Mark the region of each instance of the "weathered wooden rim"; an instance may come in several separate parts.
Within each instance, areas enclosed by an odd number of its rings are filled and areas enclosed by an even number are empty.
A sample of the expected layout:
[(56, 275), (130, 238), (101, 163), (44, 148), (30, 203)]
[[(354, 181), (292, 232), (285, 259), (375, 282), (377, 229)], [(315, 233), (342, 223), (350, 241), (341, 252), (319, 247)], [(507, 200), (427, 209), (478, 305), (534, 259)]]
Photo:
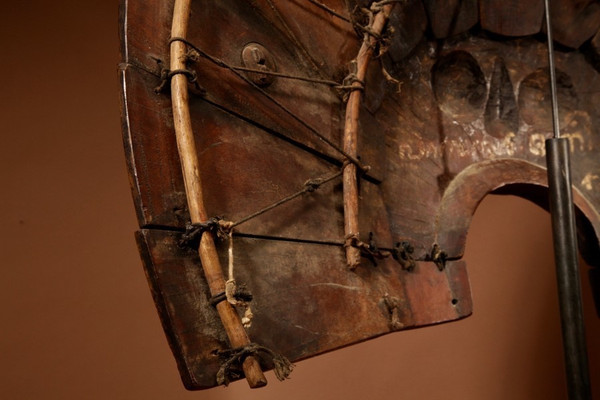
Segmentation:
[[(496, 190), (504, 187), (509, 189), (507, 193), (522, 197), (519, 193), (510, 193), (510, 185), (524, 184), (548, 189), (547, 174), (547, 169), (523, 160), (513, 159), (495, 159), (473, 164), (466, 168), (458, 174), (445, 191), (436, 216), (437, 235), (436, 242), (452, 258), (461, 258), (464, 253), (468, 229), (478, 206), (486, 196)], [(600, 216), (589, 201), (579, 189), (573, 187), (573, 193), (574, 203), (579, 212), (584, 216), (593, 228), (596, 241), (600, 242)]]

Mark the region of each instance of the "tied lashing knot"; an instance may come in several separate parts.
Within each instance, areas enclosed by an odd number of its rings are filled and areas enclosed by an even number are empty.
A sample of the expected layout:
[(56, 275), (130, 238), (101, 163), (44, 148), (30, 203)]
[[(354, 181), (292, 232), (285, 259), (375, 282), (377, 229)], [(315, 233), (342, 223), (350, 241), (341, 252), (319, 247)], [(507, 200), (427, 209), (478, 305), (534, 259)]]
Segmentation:
[(352, 60), (349, 67), (350, 71), (343, 81), (342, 84), (335, 87), (338, 91), (341, 96), (343, 101), (347, 102), (349, 98), (351, 92), (356, 91), (365, 91), (365, 85), (364, 81), (360, 80), (357, 75), (357, 67), (356, 60)]
[(171, 70), (165, 68), (161, 70), (161, 78), (159, 85), (155, 87), (154, 92), (158, 94), (163, 92), (168, 86), (173, 76), (181, 74), (186, 76), (188, 78), (188, 82), (194, 85), (195, 90), (196, 88), (196, 93), (200, 94), (204, 94), (204, 90), (199, 84), (197, 80), (197, 75), (194, 70), (186, 69), (181, 69)]
[(190, 222), (186, 224), (186, 230), (182, 235), (179, 241), (179, 247), (191, 247), (195, 248), (198, 247), (201, 237), (204, 232), (210, 232), (220, 240), (228, 238), (230, 232), (233, 224), (231, 221), (227, 221), (220, 217), (211, 217), (208, 221), (199, 223), (192, 223)]
[(254, 315), (250, 306), (253, 297), (244, 284), (238, 286), (235, 279), (231, 278), (226, 281), (225, 291), (223, 296), (223, 300), (227, 300), (232, 306), (239, 308), (243, 310), (243, 314), (241, 318), (242, 325), (247, 329), (251, 327)]
[[(380, 48), (376, 57), (379, 57), (386, 53), (390, 42), (391, 37), (394, 33), (393, 27), (389, 26), (386, 27), (383, 32), (378, 32), (374, 31), (373, 27), (375, 20), (375, 16), (379, 13), (383, 11), (385, 6), (394, 3), (406, 3), (408, 0), (382, 0), (380, 1), (373, 1), (369, 7), (362, 7), (358, 10), (362, 15), (354, 18), (354, 27), (358, 34), (363, 36), (363, 42), (375, 50), (375, 49)], [(362, 19), (363, 23), (355, 22)]]
[[(229, 240), (228, 253), (228, 279), (225, 286), (225, 296), (228, 302), (235, 307), (245, 310), (241, 320), (242, 324), (245, 328), (249, 328), (251, 326), (253, 317), (254, 316), (249, 303), (252, 299), (252, 296), (244, 285), (237, 286), (234, 276), (234, 262), (233, 239), (233, 232), (232, 228), (233, 224), (230, 224), (228, 235)], [(244, 293), (245, 297), (239, 295)]]
[(253, 297), (252, 293), (250, 292), (245, 284), (241, 284), (235, 286), (232, 294), (228, 298), (228, 293), (225, 291), (213, 296), (209, 299), (209, 303), (214, 307), (219, 303), (223, 301), (228, 300), (231, 304), (230, 298), (234, 298), (236, 302), (243, 302), (248, 303), (252, 301)]
[(214, 307), (225, 300), (233, 306), (243, 310), (243, 315), (241, 319), (242, 325), (246, 328), (251, 327), (253, 317), (253, 313), (250, 304), (253, 298), (252, 294), (248, 289), (245, 284), (238, 285), (234, 276), (234, 262), (233, 239), (233, 223), (220, 220), (214, 220), (210, 222), (212, 226), (218, 225), (214, 229), (218, 229), (219, 223), (224, 224), (228, 231), (227, 236), (229, 241), (228, 252), (228, 278), (225, 284), (225, 290), (212, 296), (208, 302)]
[(389, 316), (389, 328), (394, 331), (399, 330), (404, 328), (404, 324), (400, 320), (402, 302), (399, 298), (391, 296), (386, 292), (383, 297), (383, 302), (388, 312)]
[(434, 244), (432, 248), (431, 253), (426, 258), (428, 261), (432, 261), (437, 267), (439, 271), (443, 271), (445, 269), (448, 258), (448, 254), (440, 248), (438, 244)]
[(271, 361), (273, 365), (273, 369), (277, 379), (281, 381), (288, 378), (294, 366), (285, 356), (278, 354), (267, 348), (251, 342), (249, 345), (239, 348), (221, 351), (216, 353), (225, 360), (221, 365), (217, 373), (216, 379), (218, 384), (227, 386), (231, 380), (239, 379), (242, 375), (242, 364), (248, 356), (253, 356), (265, 361)]
[[(198, 82), (195, 70), (191, 69), (179, 69), (171, 70), (168, 68), (162, 66), (162, 61), (157, 58), (157, 62), (161, 68), (159, 85), (154, 88), (154, 92), (158, 94), (161, 93), (167, 89), (173, 77), (180, 74), (186, 76), (189, 83), (194, 85), (195, 92), (193, 93), (200, 95), (204, 95), (205, 91)], [(188, 67), (198, 61), (200, 56), (195, 49), (190, 49), (185, 55), (185, 63)]]
[(390, 256), (391, 252), (387, 250), (382, 250), (378, 248), (374, 240), (372, 232), (369, 232), (369, 242), (367, 243), (360, 240), (358, 234), (350, 234), (346, 236), (344, 244), (344, 248), (350, 247), (354, 247), (360, 249), (363, 256), (367, 257), (376, 267), (376, 259), (384, 259)]
[(402, 242), (398, 242), (392, 250), (392, 255), (395, 260), (399, 262), (403, 269), (411, 272), (416, 268), (416, 263), (413, 256), (414, 248), (409, 242), (404, 241)]
[(317, 190), (320, 186), (326, 182), (326, 180), (322, 178), (314, 178), (316, 179), (311, 179), (307, 180), (304, 184), (305, 190), (306, 192), (311, 193)]
[(381, 11), (385, 5), (386, 5), (394, 3), (405, 3), (408, 1), (406, 0), (381, 0), (379, 1), (375, 1), (371, 4), (370, 9), (372, 12), (376, 13)]
[(342, 85), (336, 86), (336, 89), (345, 90), (357, 90), (364, 91), (365, 87), (364, 81), (360, 80), (357, 76), (355, 72), (351, 72), (343, 79)]

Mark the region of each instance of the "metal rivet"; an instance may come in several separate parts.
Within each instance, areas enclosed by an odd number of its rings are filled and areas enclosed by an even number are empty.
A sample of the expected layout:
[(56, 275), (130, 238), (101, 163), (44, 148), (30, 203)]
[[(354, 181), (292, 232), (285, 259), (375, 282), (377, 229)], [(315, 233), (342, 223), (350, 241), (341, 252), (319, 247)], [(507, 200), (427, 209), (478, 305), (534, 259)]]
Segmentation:
[[(263, 46), (258, 43), (249, 43), (242, 49), (242, 62), (244, 67), (258, 70), (276, 72), (276, 66), (273, 58), (270, 52)], [(271, 75), (257, 73), (251, 72), (247, 72), (247, 77), (254, 83), (259, 86), (264, 87), (270, 85), (273, 81), (275, 77)]]

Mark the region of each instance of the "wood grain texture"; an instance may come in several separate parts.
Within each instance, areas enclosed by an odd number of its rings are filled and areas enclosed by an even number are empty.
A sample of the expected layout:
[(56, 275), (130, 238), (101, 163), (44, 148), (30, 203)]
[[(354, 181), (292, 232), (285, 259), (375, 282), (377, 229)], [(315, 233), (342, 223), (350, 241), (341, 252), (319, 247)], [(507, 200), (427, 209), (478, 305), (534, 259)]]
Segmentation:
[[(356, 123), (356, 155), (382, 179), (380, 183), (364, 178), (357, 180), (359, 239), (390, 251), (400, 242), (410, 243), (418, 267), (411, 273), (393, 258), (373, 261), (363, 256), (353, 273), (345, 267), (342, 179), (330, 182), (236, 228), (235, 261), (239, 281), (246, 283), (254, 295), (255, 320), (248, 333), (254, 340), (295, 361), (394, 331), (467, 317), (472, 307), (463, 255), (470, 220), (480, 201), (491, 191), (520, 195), (544, 206), (545, 186), (544, 139), (552, 134), (544, 113), (548, 102), (545, 45), (534, 38), (507, 38), (539, 33), (538, 0), (510, 4), (479, 1), (480, 28), (476, 26), (444, 40), (431, 40), (434, 27), (427, 24), (428, 17), (442, 28), (452, 25), (437, 8), (426, 11), (434, 2), (413, 1), (397, 6), (390, 20), (395, 33), (385, 32), (389, 53), (371, 63), (365, 74), (366, 88)], [(175, 138), (169, 94), (152, 90), (160, 83), (160, 67), (169, 61), (167, 47), (171, 2), (141, 4), (122, 1), (122, 17), (128, 20), (122, 31), (123, 63), (121, 67), (123, 130), (133, 192), (141, 229), (138, 238), (148, 279), (186, 387), (196, 389), (214, 386), (219, 363), (213, 351), (230, 347), (215, 310), (206, 303), (210, 293), (197, 255), (175, 246), (189, 215)], [(234, 74), (202, 57), (191, 66), (202, 89), (189, 96), (191, 124), (203, 183), (204, 217), (219, 216), (236, 221), (303, 188), (307, 180), (330, 175), (342, 167), (340, 155), (272, 102), (274, 98), (333, 142), (341, 144), (346, 114), (343, 96), (334, 89), (316, 83), (276, 77), (264, 90), (272, 100)], [(363, 38), (348, 23), (304, 1), (224, 1), (193, 4), (188, 38), (199, 48), (231, 65), (240, 65), (242, 51), (248, 43), (259, 43), (270, 52), (279, 72), (340, 81), (347, 75)], [(585, 257), (591, 265), (600, 265), (600, 157), (599, 75), (593, 56), (557, 49), (562, 133), (571, 140), (573, 185)], [(355, 12), (356, 2), (323, 1), (346, 17), (366, 17)], [(446, 253), (447, 261), (442, 271), (431, 261), (434, 244)], [(215, 249), (222, 265), (226, 249), (218, 242)], [(587, 49), (597, 53), (597, 34)]]
[[(600, 5), (597, 1), (589, 0), (554, 0), (550, 2), (553, 40), (565, 46), (576, 49), (582, 45), (596, 33), (600, 23)], [(546, 30), (544, 25), (544, 32)]]
[[(188, 84), (189, 78), (183, 74), (172, 75), (170, 84), (173, 113), (174, 127), (191, 223), (196, 224), (208, 221), (208, 216), (204, 203), (202, 179), (191, 121), (189, 103)], [(225, 292), (226, 286), (224, 275), (215, 246), (215, 238), (212, 232), (204, 232), (201, 237), (197, 248), (205, 278), (213, 298)], [(235, 349), (247, 347), (251, 342), (248, 335), (237, 312), (228, 300), (217, 303), (216, 308), (223, 327), (227, 335), (231, 347)], [(173, 21), (171, 29), (171, 38), (187, 38), (189, 20), (191, 9), (189, 0), (176, 0), (173, 15)], [(256, 358), (250, 354), (242, 362), (242, 366), (246, 380), (251, 388), (261, 387), (267, 384), (266, 379)], [(172, 41), (170, 45), (170, 71), (176, 71), (186, 70), (187, 45), (180, 41)]]
[[(452, 261), (442, 273), (431, 263), (421, 262), (413, 273), (399, 271), (394, 260), (385, 260), (376, 267), (348, 274), (341, 247), (236, 237), (235, 248), (237, 279), (247, 285), (253, 296), (254, 318), (249, 333), (255, 341), (296, 361), (392, 331), (436, 323), (467, 316), (471, 313), (470, 291), (464, 263)], [(216, 353), (229, 348), (228, 340), (222, 328), (216, 310), (208, 304), (210, 291), (200, 268), (197, 253), (179, 248), (176, 244), (181, 234), (167, 231), (143, 230), (138, 233), (138, 242), (144, 261), (144, 265), (170, 345), (175, 355), (186, 387), (195, 389), (208, 388), (216, 385), (215, 375), (222, 361)], [(383, 300), (387, 295), (399, 299), (397, 314), (399, 324), (391, 326), (391, 312)], [(272, 368), (268, 360), (264, 360), (264, 368)]]
[(435, 38), (442, 39), (465, 32), (474, 26), (479, 20), (478, 0), (423, 0), (429, 19), (429, 25)]
[(511, 0), (479, 0), (480, 16), (480, 23), (483, 29), (487, 30), (493, 33), (508, 36), (522, 36), (533, 35), (541, 31), (544, 12), (544, 5), (543, 0), (531, 0), (527, 1)]

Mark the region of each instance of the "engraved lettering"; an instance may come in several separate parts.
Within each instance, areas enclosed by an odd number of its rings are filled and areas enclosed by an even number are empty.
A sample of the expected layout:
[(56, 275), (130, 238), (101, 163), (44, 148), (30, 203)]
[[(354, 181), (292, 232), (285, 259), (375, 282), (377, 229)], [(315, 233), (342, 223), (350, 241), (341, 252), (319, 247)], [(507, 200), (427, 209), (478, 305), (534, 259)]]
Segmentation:
[(600, 176), (595, 174), (590, 173), (586, 174), (585, 177), (584, 177), (581, 182), (581, 186), (588, 190), (588, 191), (592, 191), (596, 182), (600, 181)]

